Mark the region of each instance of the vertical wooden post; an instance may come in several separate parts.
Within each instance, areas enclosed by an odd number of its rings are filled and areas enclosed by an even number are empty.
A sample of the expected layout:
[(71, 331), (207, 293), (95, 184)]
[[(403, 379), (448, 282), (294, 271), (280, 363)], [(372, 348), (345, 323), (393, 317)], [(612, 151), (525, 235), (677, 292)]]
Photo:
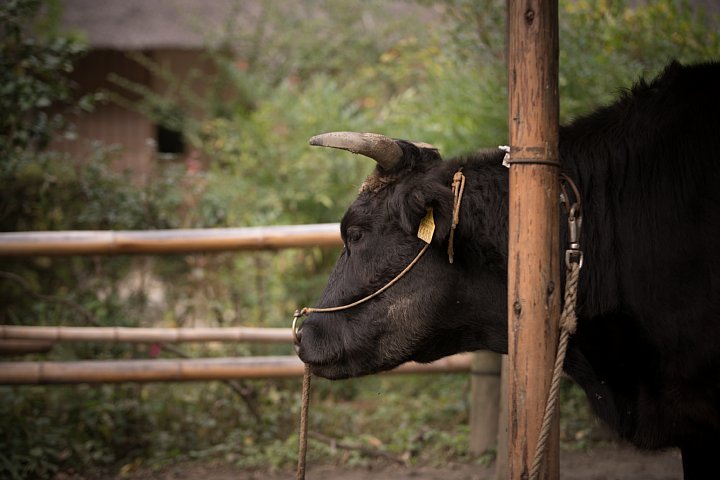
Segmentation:
[(509, 423), (508, 410), (509, 405), (508, 356), (506, 355), (502, 357), (501, 366), (500, 408), (498, 419), (498, 443), (496, 460), (495, 465), (495, 480), (507, 480), (510, 478), (508, 464), (509, 454), (508, 427)]
[[(527, 478), (537, 443), (557, 345), (560, 296), (558, 149), (558, 0), (508, 0), (508, 56), (510, 159), (509, 252), (508, 266), (509, 396), (508, 454), (510, 479), (516, 480)], [(539, 478), (549, 480), (559, 478), (558, 437), (558, 424), (555, 420), (546, 458)]]
[(489, 351), (474, 352), (471, 364), (471, 401), (469, 422), (470, 426), (470, 450), (472, 454), (479, 455), (496, 446), (498, 441), (498, 424), (500, 393), (500, 370), (501, 358), (499, 354)]

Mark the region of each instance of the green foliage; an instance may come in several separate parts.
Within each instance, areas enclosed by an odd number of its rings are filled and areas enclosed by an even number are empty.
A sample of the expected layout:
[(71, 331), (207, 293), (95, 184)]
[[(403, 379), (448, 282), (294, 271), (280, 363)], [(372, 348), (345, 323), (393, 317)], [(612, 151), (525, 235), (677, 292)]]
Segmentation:
[(720, 34), (717, 29), (718, 19), (708, 15), (700, 9), (692, 8), (689, 0), (672, 0), (642, 3), (632, 9), (626, 1), (595, 1), (563, 2), (560, 15), (561, 25), (560, 75), (561, 117), (564, 122), (595, 107), (611, 102), (619, 90), (631, 86), (640, 76), (653, 77), (672, 59), (685, 63), (711, 60), (720, 57)]
[[(469, 379), (464, 375), (421, 375), (408, 378), (372, 377), (335, 383), (318, 381), (317, 405), (313, 405), (310, 428), (349, 443), (377, 449), (414, 463), (438, 465), (451, 460), (460, 461), (473, 460), (469, 451), (468, 412), (468, 391)], [(367, 463), (368, 459), (357, 455), (347, 460), (352, 464)], [(321, 456), (326, 454), (319, 448), (313, 455)], [(342, 398), (350, 394), (352, 402)], [(388, 428), (388, 422), (392, 422), (392, 428)]]
[[(715, 27), (720, 20), (692, 6), (687, 0), (671, 0), (643, 3), (633, 6), (628, 1), (560, 1), (560, 104), (561, 122), (566, 122), (601, 105), (610, 103), (620, 89), (630, 87), (640, 76), (653, 77), (673, 58), (686, 63), (716, 59), (720, 56), (720, 35)], [(450, 21), (447, 34), (438, 38), (437, 55), (430, 58), (427, 81), (392, 98), (383, 112), (393, 134), (397, 131), (407, 132), (403, 137), (434, 143), (447, 157), (483, 147), (494, 147), (507, 141), (507, 99), (504, 37), (505, 33), (504, 2), (496, 0), (448, 0), (443, 3)]]
[[(77, 38), (60, 33), (53, 22), (60, 2), (10, 0), (0, 6), (0, 230), (139, 229), (337, 222), (373, 165), (364, 158), (307, 147), (309, 136), (329, 130), (369, 130), (437, 145), (446, 157), (506, 142), (505, 3), (498, 0), (421, 1), (443, 17), (427, 23), (388, 13), (388, 2), (347, 0), (265, 1), (252, 30), (238, 28), (231, 15), (218, 47), (208, 52), (215, 73), (195, 72), (182, 79), (140, 54), (132, 57), (168, 85), (161, 95), (117, 76), (112, 80), (130, 93), (126, 99), (115, 95), (114, 101), (145, 113), (168, 127), (182, 130), (192, 147), (212, 161), (206, 171), (192, 171), (181, 164), (161, 163), (145, 183), (109, 168), (115, 149), (99, 145), (93, 158), (72, 158), (47, 150), (51, 138), (72, 135), (72, 128), (51, 104), (74, 109), (90, 109), (94, 96), (78, 99), (65, 75), (84, 49)], [(129, 469), (187, 459), (221, 458), (245, 467), (287, 467), (294, 461), (299, 384), (295, 381), (252, 381), (229, 387), (222, 383), (137, 386), (0, 388), (0, 431), (14, 434), (0, 436), (0, 477), (45, 478), (60, 470)], [(0, 322), (9, 324), (175, 326), (287, 326), (289, 311), (316, 301), (337, 252), (321, 249), (244, 254), (184, 255), (158, 257), (3, 259), (1, 269), (24, 278), (0, 277)], [(561, 1), (560, 112), (564, 122), (610, 100), (618, 89), (629, 85), (641, 74), (654, 75), (671, 57), (686, 62), (719, 57), (720, 39), (712, 21), (680, 0), (644, 3), (631, 7), (627, 1)], [(408, 378), (370, 378), (334, 383), (317, 381), (311, 428), (350, 444), (376, 448), (415, 463), (472, 459), (467, 449), (467, 377), (459, 375)], [(568, 384), (563, 386), (562, 435), (566, 446), (586, 446), (599, 438), (581, 391)], [(56, 347), (47, 359), (144, 358), (158, 354), (156, 346), (80, 344)], [(201, 345), (182, 348), (190, 356), (290, 354), (287, 346)], [(313, 441), (310, 459), (362, 465), (368, 458)], [(190, 85), (202, 77), (209, 89), (200, 93)], [(176, 355), (161, 348), (160, 356)], [(142, 96), (140, 104), (127, 99)]]
[(568, 380), (562, 380), (560, 390), (560, 438), (561, 446), (566, 449), (586, 449), (599, 443), (613, 438), (608, 427), (602, 427), (592, 413), (584, 391), (576, 384)]
[[(49, 31), (49, 22), (39, 20), (37, 16), (44, 3), (39, 0), (8, 0), (0, 9), (0, 113), (0, 156), (4, 164), (11, 163), (14, 158), (25, 151), (47, 147), (53, 133), (64, 125), (62, 117), (49, 111), (49, 106), (72, 102), (79, 109), (90, 109), (92, 98), (71, 99), (72, 84), (64, 74), (72, 71), (74, 62), (84, 51), (83, 43), (71, 36), (43, 34)], [(56, 2), (46, 2), (50, 11)]]
[(113, 150), (97, 148), (95, 158), (90, 161), (79, 162), (64, 155), (52, 152), (40, 152), (32, 156), (14, 157), (14, 165), (0, 164), (0, 172), (4, 185), (0, 195), (0, 230), (64, 230), (168, 228), (176, 225), (172, 212), (181, 204), (176, 191), (169, 191), (179, 179), (178, 172), (171, 170), (166, 171), (163, 182), (148, 184), (144, 189), (134, 185), (127, 173), (117, 173), (108, 166)]

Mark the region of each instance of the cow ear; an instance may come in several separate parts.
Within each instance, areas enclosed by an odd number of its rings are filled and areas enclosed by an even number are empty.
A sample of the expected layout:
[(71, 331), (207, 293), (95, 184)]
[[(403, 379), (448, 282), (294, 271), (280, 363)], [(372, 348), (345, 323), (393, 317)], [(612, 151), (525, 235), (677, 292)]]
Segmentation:
[(421, 223), (427, 214), (429, 209), (432, 209), (432, 215), (435, 226), (433, 241), (443, 242), (448, 237), (452, 219), (452, 193), (450, 187), (437, 183), (431, 183), (414, 188), (410, 188), (398, 197), (403, 201), (400, 207), (400, 218), (403, 229), (409, 233), (414, 234), (418, 232)]

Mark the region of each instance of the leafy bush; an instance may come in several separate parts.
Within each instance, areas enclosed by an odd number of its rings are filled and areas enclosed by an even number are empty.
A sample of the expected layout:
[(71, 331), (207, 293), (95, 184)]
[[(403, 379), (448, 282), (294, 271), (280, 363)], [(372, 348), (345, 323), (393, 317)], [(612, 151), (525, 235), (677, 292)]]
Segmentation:
[[(85, 51), (83, 44), (71, 36), (54, 34), (38, 14), (44, 3), (39, 0), (7, 0), (0, 10), (0, 38), (2, 55), (0, 59), (0, 109), (3, 113), (0, 119), (0, 157), (5, 165), (12, 164), (15, 157), (27, 151), (32, 152), (47, 146), (56, 130), (64, 126), (63, 117), (49, 113), (48, 109), (52, 104), (75, 102), (71, 97), (72, 85), (63, 74), (72, 71), (74, 61)], [(91, 99), (87, 97), (76, 101), (77, 108), (89, 108)], [(53, 14), (53, 5), (57, 8), (57, 2), (48, 2), (49, 13)]]

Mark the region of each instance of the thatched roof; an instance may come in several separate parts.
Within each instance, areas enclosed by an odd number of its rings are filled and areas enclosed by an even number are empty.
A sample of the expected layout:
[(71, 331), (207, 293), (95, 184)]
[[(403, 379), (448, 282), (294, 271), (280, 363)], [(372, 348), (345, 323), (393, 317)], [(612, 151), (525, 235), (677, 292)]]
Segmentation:
[[(63, 8), (62, 23), (64, 27), (82, 31), (86, 34), (90, 47), (94, 49), (132, 50), (155, 49), (200, 49), (223, 37), (222, 32), (230, 22), (233, 28), (253, 28), (261, 14), (264, 0), (61, 0)], [(390, 17), (401, 15), (427, 22), (433, 15), (429, 8), (423, 8), (416, 3), (406, 0), (393, 0), (386, 3)], [(695, 8), (700, 7), (711, 13), (720, 13), (720, 3), (716, 0), (690, 0), (690, 5)], [(290, 15), (297, 14), (295, 0), (275, 3)], [(650, 0), (631, 0), (631, 4), (642, 4)], [(306, 10), (305, 14), (314, 15), (320, 13)]]
[(209, 0), (205, 1), (191, 0), (62, 0), (63, 11), (62, 22), (63, 27), (84, 32), (92, 49), (134, 50), (171, 48), (176, 49), (200, 49), (219, 35), (228, 20), (241, 24), (252, 25), (260, 10), (260, 0)]

